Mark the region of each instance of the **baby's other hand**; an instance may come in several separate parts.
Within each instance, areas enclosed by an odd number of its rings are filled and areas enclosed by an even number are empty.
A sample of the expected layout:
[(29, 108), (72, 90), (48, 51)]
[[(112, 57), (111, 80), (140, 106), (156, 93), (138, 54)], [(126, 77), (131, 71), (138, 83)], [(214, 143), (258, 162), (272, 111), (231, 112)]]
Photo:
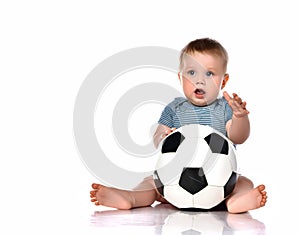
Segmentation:
[(169, 128), (165, 130), (165, 135), (164, 133), (163, 138), (167, 136), (176, 130), (176, 128)]
[(176, 130), (176, 128), (171, 128), (162, 124), (159, 124), (154, 134), (153, 139), (154, 146), (157, 148), (160, 142), (167, 136)]
[(246, 108), (246, 102), (244, 101), (235, 93), (231, 94), (234, 96), (232, 97), (225, 91), (224, 90), (223, 95), (224, 97), (228, 103), (232, 110), (235, 117), (240, 118), (245, 116), (249, 114), (249, 112)]

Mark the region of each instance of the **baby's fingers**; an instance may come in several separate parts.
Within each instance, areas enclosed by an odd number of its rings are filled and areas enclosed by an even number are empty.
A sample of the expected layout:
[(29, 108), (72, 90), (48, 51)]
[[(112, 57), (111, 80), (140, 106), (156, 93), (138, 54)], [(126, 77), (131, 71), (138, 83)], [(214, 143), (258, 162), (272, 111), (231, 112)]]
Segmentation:
[(231, 99), (232, 99), (230, 95), (229, 96), (228, 92), (224, 91), (223, 94), (223, 96), (228, 103)]
[(242, 99), (235, 93), (233, 93), (233, 97), (234, 101), (235, 101), (239, 104), (242, 105), (243, 103)]
[(177, 129), (175, 128), (171, 128), (167, 130), (166, 129), (166, 133), (167, 135), (171, 133)]

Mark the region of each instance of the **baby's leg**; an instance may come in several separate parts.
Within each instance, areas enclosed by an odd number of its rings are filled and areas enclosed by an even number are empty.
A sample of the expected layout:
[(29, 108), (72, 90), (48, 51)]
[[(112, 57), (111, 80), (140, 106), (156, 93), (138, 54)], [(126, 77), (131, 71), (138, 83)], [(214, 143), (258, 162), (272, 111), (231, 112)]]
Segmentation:
[(234, 213), (240, 213), (259, 208), (265, 205), (267, 197), (265, 190), (264, 192), (265, 187), (264, 185), (260, 185), (255, 188), (253, 188), (253, 183), (248, 179), (246, 177), (240, 176), (237, 182), (234, 190), (231, 196), (226, 200), (226, 204), (229, 212)]
[(121, 209), (132, 209), (130, 208), (149, 206), (154, 202), (157, 197), (157, 191), (153, 188), (151, 183), (148, 178), (146, 179), (140, 184), (141, 188), (137, 187), (134, 191), (126, 190), (122, 190), (114, 188), (108, 187), (98, 184), (92, 184), (93, 189), (90, 193), (91, 201), (96, 205), (101, 205), (114, 208)]
[(148, 176), (150, 177), (146, 177), (136, 188), (133, 189), (136, 190), (140, 191), (142, 190), (146, 191), (153, 190), (155, 191), (155, 200), (162, 203), (170, 203), (160, 195), (157, 190), (155, 185), (154, 180), (152, 176)]

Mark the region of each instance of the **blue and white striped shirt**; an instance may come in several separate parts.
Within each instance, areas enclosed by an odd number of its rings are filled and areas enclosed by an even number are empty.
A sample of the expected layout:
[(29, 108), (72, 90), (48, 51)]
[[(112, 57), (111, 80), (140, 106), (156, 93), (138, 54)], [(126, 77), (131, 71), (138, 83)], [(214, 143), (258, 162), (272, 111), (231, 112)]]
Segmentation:
[(165, 107), (158, 122), (171, 128), (179, 128), (182, 126), (190, 124), (196, 124), (207, 125), (219, 131), (227, 137), (226, 129), (225, 127), (228, 120), (232, 119), (232, 110), (225, 99), (223, 97), (217, 100), (211, 104), (206, 106), (196, 106), (190, 103), (186, 98), (182, 97), (177, 97), (170, 103)]

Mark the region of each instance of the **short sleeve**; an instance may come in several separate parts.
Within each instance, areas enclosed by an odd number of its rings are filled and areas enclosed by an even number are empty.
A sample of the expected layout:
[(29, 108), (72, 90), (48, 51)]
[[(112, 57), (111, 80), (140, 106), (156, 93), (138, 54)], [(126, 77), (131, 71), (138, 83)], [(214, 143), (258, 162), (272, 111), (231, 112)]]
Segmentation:
[(231, 121), (232, 117), (233, 113), (231, 108), (226, 100), (224, 98), (225, 104), (225, 123), (227, 123), (230, 119)]
[(169, 127), (172, 128), (174, 127), (174, 116), (175, 114), (173, 110), (168, 106), (166, 106), (163, 111), (158, 122), (158, 123)]

